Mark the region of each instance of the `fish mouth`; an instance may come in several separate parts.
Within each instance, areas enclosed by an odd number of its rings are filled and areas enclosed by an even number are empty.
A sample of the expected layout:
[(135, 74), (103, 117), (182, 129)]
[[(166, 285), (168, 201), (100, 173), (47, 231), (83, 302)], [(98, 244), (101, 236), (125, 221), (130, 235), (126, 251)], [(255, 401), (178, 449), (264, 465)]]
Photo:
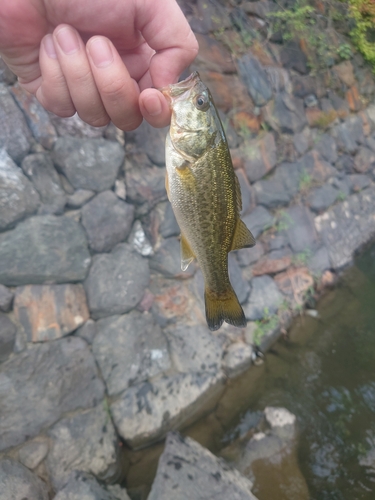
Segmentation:
[(194, 71), (190, 76), (180, 82), (163, 87), (158, 89), (167, 99), (171, 103), (176, 98), (188, 92), (200, 81), (200, 77), (198, 72)]

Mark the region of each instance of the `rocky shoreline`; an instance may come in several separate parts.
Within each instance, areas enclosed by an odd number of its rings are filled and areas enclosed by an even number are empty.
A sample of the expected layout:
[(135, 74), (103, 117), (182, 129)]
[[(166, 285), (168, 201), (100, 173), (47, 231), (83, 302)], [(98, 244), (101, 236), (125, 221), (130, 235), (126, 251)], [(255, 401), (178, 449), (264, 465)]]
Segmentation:
[[(244, 330), (225, 326), (214, 335), (205, 327), (202, 276), (193, 264), (186, 273), (181, 272), (177, 225), (165, 193), (164, 129), (156, 130), (144, 123), (136, 131), (124, 134), (112, 125), (95, 130), (75, 117), (63, 120), (46, 112), (33, 97), (25, 94), (0, 59), (0, 332), (0, 499), (8, 500), (15, 483), (22, 498), (39, 499), (105, 498), (109, 500), (129, 498), (123, 485), (129, 465), (124, 462), (124, 449), (140, 450), (163, 439), (170, 431), (182, 429), (214, 409), (229, 381), (248, 369), (257, 356), (258, 348), (266, 350), (291, 321), (325, 286), (331, 286), (340, 270), (351, 263), (354, 252), (375, 236), (375, 80), (358, 53), (349, 60), (337, 60), (323, 71), (312, 74), (300, 44), (255, 43), (241, 54), (232, 54), (216, 34), (231, 30), (234, 13), (242, 12), (255, 32), (264, 21), (271, 2), (262, 0), (236, 7), (220, 2), (181, 4), (200, 42), (200, 53), (191, 70), (197, 69), (210, 88), (223, 119), (243, 197), (243, 219), (258, 241), (254, 248), (233, 252), (229, 258), (230, 276), (249, 322)], [(220, 471), (228, 495), (214, 498), (252, 498), (251, 481), (231, 470), (192, 440), (184, 441), (170, 433), (158, 474), (164, 474), (169, 455), (177, 446), (199, 470), (200, 460), (210, 462), (207, 477)], [(173, 498), (166, 488), (157, 475), (150, 498)], [(206, 487), (216, 491), (211, 478)]]

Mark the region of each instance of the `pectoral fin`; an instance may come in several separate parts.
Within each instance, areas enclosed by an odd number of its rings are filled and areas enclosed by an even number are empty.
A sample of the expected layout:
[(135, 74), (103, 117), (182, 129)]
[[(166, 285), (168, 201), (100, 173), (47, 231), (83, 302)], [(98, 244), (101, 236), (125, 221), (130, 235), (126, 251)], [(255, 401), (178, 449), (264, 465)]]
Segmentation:
[(242, 220), (238, 219), (232, 243), (231, 250), (236, 250), (244, 248), (248, 248), (254, 246), (256, 242), (253, 236)]
[(192, 250), (191, 249), (189, 244), (183, 234), (181, 234), (181, 267), (182, 271), (185, 271), (193, 260), (194, 260), (195, 256)]

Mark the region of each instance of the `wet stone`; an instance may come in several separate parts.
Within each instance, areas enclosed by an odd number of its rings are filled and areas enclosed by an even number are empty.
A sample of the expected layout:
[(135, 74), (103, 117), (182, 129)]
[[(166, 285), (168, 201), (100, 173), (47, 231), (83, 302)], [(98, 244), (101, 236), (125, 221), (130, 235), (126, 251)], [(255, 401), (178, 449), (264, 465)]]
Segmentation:
[(273, 96), (272, 88), (267, 75), (259, 61), (250, 54), (246, 54), (237, 61), (240, 75), (246, 86), (248, 91), (256, 106), (264, 106)]
[(93, 341), (93, 352), (107, 386), (108, 394), (112, 396), (121, 393), (131, 385), (142, 382), (170, 368), (170, 362), (167, 341), (159, 326), (155, 322), (152, 314), (133, 311), (128, 314), (120, 316), (114, 316), (99, 320), (96, 325), (97, 333)]
[(28, 469), (12, 458), (4, 458), (0, 460), (0, 498), (3, 500), (19, 499), (36, 500), (48, 500), (48, 489), (46, 484), (37, 476)]
[(39, 153), (35, 154), (29, 155), (23, 159), (21, 166), (24, 173), (30, 180), (36, 190), (39, 194), (42, 204), (38, 213), (43, 214), (55, 214), (57, 215), (63, 213), (66, 202), (66, 196), (60, 182), (59, 176), (55, 169), (49, 154)]
[(337, 199), (339, 197), (340, 191), (329, 184), (326, 184), (318, 188), (311, 190), (307, 197), (307, 202), (310, 208), (315, 212), (321, 212), (326, 209), (334, 203)]
[(327, 134), (323, 134), (319, 139), (319, 141), (315, 144), (315, 148), (319, 153), (323, 159), (332, 164), (334, 164), (338, 158), (337, 151), (337, 147), (335, 142), (333, 138)]
[(27, 442), (25, 445), (20, 448), (18, 455), (19, 461), (28, 468), (32, 470), (36, 468), (46, 456), (48, 452), (48, 443), (46, 439), (42, 440), (36, 440)]
[(17, 319), (22, 326), (26, 334), (28, 341), (35, 342), (40, 342), (58, 339), (63, 336), (67, 335), (79, 327), (89, 318), (89, 314), (87, 306), (85, 292), (82, 285), (65, 284), (63, 285), (30, 285), (17, 288), (14, 303), (14, 311)]
[(248, 301), (244, 308), (244, 311), (247, 319), (253, 321), (262, 319), (266, 314), (271, 315), (276, 314), (279, 307), (282, 301), (282, 296), (274, 280), (268, 275), (253, 278), (251, 282), (252, 288), (250, 296)]
[(24, 115), (13, 99), (6, 85), (0, 82), (0, 121), (1, 125), (0, 132), (0, 149), (4, 148), (12, 159), (16, 162), (20, 162), (29, 151), (31, 144), (31, 134), (25, 120)]
[(86, 343), (81, 339), (72, 337), (56, 341), (32, 345), (0, 365), (0, 398), (2, 402), (0, 409), (0, 431), (2, 438), (0, 442), (0, 451), (19, 444), (37, 435), (43, 428), (55, 423), (65, 412), (81, 409), (89, 408), (101, 401), (104, 395), (104, 385), (98, 377), (98, 373), (94, 359)]
[(3, 285), (0, 284), (0, 311), (5, 312), (9, 312), (11, 308), (13, 300), (14, 294), (12, 291)]
[(229, 378), (233, 378), (239, 375), (248, 369), (251, 364), (252, 360), (253, 350), (251, 346), (242, 342), (236, 342), (229, 345), (225, 353), (223, 360), (223, 368), (226, 374)]
[(72, 194), (68, 196), (67, 197), (67, 206), (70, 208), (76, 209), (80, 208), (92, 198), (95, 194), (94, 192), (90, 190), (78, 189)]
[(92, 265), (84, 285), (86, 291), (89, 308), (92, 317), (96, 319), (117, 314), (122, 314), (127, 312), (136, 307), (143, 296), (145, 289), (148, 285), (149, 281), (149, 270), (148, 261), (132, 250), (130, 246), (126, 244), (119, 244), (113, 249), (111, 253), (98, 255), (93, 257)]
[(164, 240), (153, 256), (150, 259), (149, 264), (151, 270), (156, 271), (168, 278), (178, 278), (182, 279), (192, 277), (196, 269), (193, 263), (184, 271), (181, 270), (181, 257), (180, 242), (175, 236)]
[(16, 333), (17, 329), (16, 325), (9, 319), (7, 315), (0, 313), (0, 363), (4, 362), (9, 356), (12, 353), (16, 337)]
[(365, 146), (361, 146), (355, 156), (354, 161), (354, 167), (357, 172), (362, 173), (366, 173), (367, 171), (375, 166), (375, 153)]
[(74, 470), (89, 472), (97, 476), (105, 476), (115, 472), (117, 459), (115, 446), (116, 436), (112, 422), (103, 404), (100, 404), (94, 408), (73, 416), (61, 419), (48, 432), (51, 443), (46, 462), (47, 468), (55, 490), (61, 489), (68, 481), (70, 472)]
[(148, 500), (160, 500), (164, 499), (183, 500), (190, 498), (198, 500), (209, 500), (215, 498), (215, 500), (257, 500), (251, 492), (252, 485), (251, 481), (242, 476), (236, 469), (232, 469), (223, 459), (218, 458), (191, 438), (182, 436), (176, 433), (168, 433), (165, 449), (160, 458), (156, 475)]
[(273, 225), (274, 221), (273, 215), (265, 208), (261, 206), (257, 206), (251, 213), (243, 217), (243, 221), (256, 239), (260, 234)]
[(82, 228), (76, 221), (64, 216), (58, 217), (51, 215), (32, 217), (21, 223), (13, 230), (0, 235), (0, 283), (7, 285), (40, 284), (47, 281), (56, 283), (73, 282), (84, 280), (90, 264), (90, 256), (88, 252), (86, 238)]
[(67, 484), (58, 492), (53, 500), (130, 500), (125, 490), (116, 485), (117, 487), (112, 488), (117, 491), (112, 494), (110, 487), (107, 488), (97, 482), (94, 476), (85, 472), (79, 471), (74, 471), (70, 473)]
[(241, 154), (243, 158), (245, 171), (250, 182), (254, 182), (260, 179), (273, 169), (276, 164), (276, 146), (273, 134), (272, 133), (268, 133), (260, 139), (249, 143), (245, 142), (240, 148)]
[(70, 137), (60, 137), (56, 142), (53, 149), (53, 160), (70, 182), (77, 189), (86, 189), (96, 191), (103, 191), (112, 187), (114, 183), (120, 167), (123, 162), (125, 154), (123, 149), (119, 143), (102, 139), (82, 139)]
[(40, 199), (38, 194), (31, 183), (13, 161), (4, 149), (0, 149), (0, 231), (4, 230), (12, 226), (17, 222), (27, 216), (31, 215), (36, 212), (40, 204)]
[(182, 373), (160, 378), (152, 382), (148, 381), (131, 387), (124, 392), (121, 398), (113, 402), (110, 406), (112, 416), (118, 432), (131, 448), (143, 447), (162, 438), (168, 431), (174, 428), (179, 428), (191, 421), (195, 421), (203, 414), (212, 409), (217, 402), (224, 388), (223, 374), (218, 375), (204, 372), (198, 373)]
[(101, 193), (96, 196), (83, 207), (82, 212), (82, 224), (86, 231), (90, 248), (95, 252), (108, 252), (112, 250), (115, 245), (125, 240), (130, 232), (134, 216), (134, 207), (118, 198), (113, 192), (108, 190)]
[(317, 239), (317, 234), (315, 228), (313, 215), (307, 207), (296, 205), (286, 208), (286, 220), (288, 225), (286, 232), (292, 250), (296, 253), (306, 251), (307, 249), (311, 249), (316, 245)]

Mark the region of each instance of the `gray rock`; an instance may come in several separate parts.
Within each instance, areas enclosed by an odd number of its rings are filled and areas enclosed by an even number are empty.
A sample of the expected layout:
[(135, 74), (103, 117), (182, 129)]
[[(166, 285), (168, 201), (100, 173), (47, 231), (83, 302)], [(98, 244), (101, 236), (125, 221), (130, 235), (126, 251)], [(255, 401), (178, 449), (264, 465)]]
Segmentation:
[(38, 101), (35, 96), (26, 91), (17, 83), (17, 84), (10, 88), (10, 90), (19, 107), (23, 112), (27, 123), (36, 141), (47, 149), (51, 149), (57, 138), (56, 131), (51, 121), (49, 114)]
[(375, 163), (375, 153), (365, 146), (361, 146), (355, 156), (354, 161), (354, 167), (356, 171), (360, 173), (366, 173), (369, 169), (374, 167)]
[(243, 277), (241, 269), (234, 255), (230, 254), (228, 256), (228, 268), (230, 280), (233, 285), (234, 283), (234, 288), (237, 296), (240, 303), (241, 304), (245, 303), (249, 295), (251, 288), (247, 280)]
[(314, 224), (314, 219), (309, 209), (303, 206), (294, 205), (288, 208), (285, 212), (288, 225), (286, 232), (292, 250), (296, 253), (305, 251), (313, 248), (317, 241), (317, 235)]
[(293, 135), (293, 144), (296, 150), (299, 155), (303, 155), (310, 148), (312, 143), (311, 132), (309, 128), (306, 128), (301, 132)]
[(107, 387), (108, 393), (111, 396), (121, 393), (131, 385), (145, 381), (149, 378), (168, 370), (171, 365), (169, 355), (167, 341), (159, 326), (155, 322), (151, 314), (133, 311), (128, 314), (102, 319), (97, 322), (97, 334), (94, 339), (92, 349), (99, 366)]
[(11, 95), (6, 85), (0, 82), (0, 122), (2, 125), (0, 131), (0, 149), (4, 148), (12, 159), (16, 162), (20, 162), (30, 149), (31, 139), (31, 134), (27, 126), (23, 113), (17, 105)]
[(112, 191), (104, 191), (96, 196), (82, 208), (82, 222), (87, 234), (90, 248), (95, 252), (108, 252), (113, 249), (115, 245), (125, 240), (130, 232), (134, 216), (134, 207), (118, 198)]
[(350, 263), (354, 252), (362, 245), (371, 239), (375, 233), (375, 191), (374, 186), (364, 190), (358, 194), (352, 195), (346, 200), (336, 205), (323, 214), (315, 217), (315, 226), (324, 243), (327, 248), (332, 267), (334, 269), (338, 269)]
[(16, 165), (4, 149), (0, 149), (0, 231), (10, 227), (23, 218), (36, 212), (40, 204), (40, 199), (32, 184)]
[(326, 209), (335, 202), (339, 195), (339, 190), (335, 188), (330, 184), (326, 184), (321, 187), (311, 190), (307, 197), (307, 202), (310, 208), (314, 211), (318, 213)]
[(265, 208), (261, 206), (257, 206), (251, 213), (243, 217), (243, 221), (253, 234), (254, 238), (258, 238), (258, 236), (273, 225), (275, 219), (271, 213)]
[(63, 336), (67, 335), (82, 325), (89, 317), (85, 293), (82, 284), (65, 284), (61, 285), (29, 285), (17, 288), (14, 303), (14, 310), (16, 318), (23, 328), (28, 341), (36, 342), (54, 340)]
[(48, 489), (46, 484), (40, 479), (25, 467), (15, 460), (11, 458), (3, 458), (0, 462), (0, 500), (48, 500)]
[(36, 468), (46, 456), (48, 452), (48, 443), (46, 439), (42, 440), (36, 440), (28, 442), (20, 448), (18, 456), (20, 462), (28, 468), (32, 470)]
[(245, 171), (249, 181), (254, 182), (262, 178), (273, 169), (277, 162), (276, 153), (276, 146), (273, 134), (269, 132), (260, 139), (250, 142), (246, 142), (240, 147), (241, 155), (243, 158)]
[(120, 167), (123, 162), (125, 154), (123, 149), (119, 143), (102, 139), (81, 139), (70, 137), (62, 137), (57, 140), (54, 146), (53, 153), (53, 160), (76, 189), (80, 188), (91, 190), (98, 192), (111, 188), (114, 183)]
[(0, 363), (4, 362), (9, 356), (12, 352), (15, 341), (17, 328), (15, 324), (9, 319), (7, 315), (0, 313)]
[(236, 470), (231, 468), (223, 459), (218, 458), (189, 437), (184, 438), (176, 433), (168, 433), (165, 449), (159, 460), (156, 476), (148, 500), (188, 500), (192, 499), (197, 500), (256, 500), (255, 496), (251, 493), (252, 483)]
[(236, 377), (248, 369), (252, 362), (253, 350), (251, 346), (242, 342), (236, 342), (229, 345), (224, 356), (223, 361), (223, 368), (226, 374), (230, 378), (234, 378)]
[(131, 448), (143, 447), (162, 438), (171, 429), (180, 428), (197, 419), (215, 406), (224, 389), (224, 377), (222, 373), (218, 375), (201, 371), (200, 373), (185, 373), (159, 378), (152, 382), (148, 381), (131, 387), (124, 392), (121, 398), (113, 402), (110, 407), (115, 425), (119, 433)]
[(178, 371), (183, 372), (206, 372), (217, 373), (221, 370), (222, 347), (222, 340), (218, 337), (210, 333), (206, 327), (202, 325), (188, 325), (178, 324), (168, 328), (166, 332), (170, 349), (172, 360)]
[(356, 152), (359, 144), (364, 142), (363, 125), (361, 118), (357, 116), (347, 118), (344, 122), (333, 127), (332, 132), (332, 136), (336, 141), (338, 149), (346, 153), (352, 154)]
[(38, 153), (26, 156), (23, 160), (21, 165), (24, 173), (29, 178), (40, 197), (43, 205), (39, 210), (40, 214), (62, 214), (66, 203), (66, 195), (61, 185), (60, 180), (49, 154)]
[(281, 64), (287, 69), (294, 69), (299, 73), (303, 75), (308, 73), (308, 61), (306, 56), (302, 50), (297, 42), (293, 41), (289, 41), (287, 44), (283, 45), (280, 51), (280, 56)]
[(247, 319), (253, 321), (262, 319), (266, 316), (276, 314), (278, 309), (282, 302), (282, 296), (274, 280), (269, 276), (265, 275), (263, 276), (253, 278), (251, 282), (252, 288), (248, 302), (244, 307), (244, 311)]
[(136, 148), (142, 152), (146, 153), (152, 163), (161, 166), (165, 166), (165, 141), (168, 130), (168, 128), (157, 128), (153, 127), (144, 120), (143, 120), (142, 124), (134, 131), (126, 133), (125, 136), (126, 142), (135, 142)]
[(79, 281), (85, 279), (90, 263), (90, 256), (88, 251), (86, 238), (82, 227), (72, 219), (64, 216), (45, 215), (30, 218), (20, 224), (13, 230), (0, 235), (0, 283), (7, 285), (40, 284), (47, 281), (59, 283)]
[(334, 164), (338, 157), (337, 152), (337, 148), (336, 143), (332, 137), (327, 134), (323, 134), (323, 135), (319, 137), (319, 141), (315, 144), (315, 148), (319, 153), (323, 159), (332, 164)]
[(104, 479), (113, 475), (117, 467), (117, 457), (115, 445), (116, 435), (112, 422), (103, 403), (94, 408), (67, 418), (63, 418), (52, 427), (48, 432), (51, 443), (46, 462), (47, 468), (55, 490), (61, 489), (68, 481), (70, 472), (74, 470), (89, 472)]
[(256, 106), (263, 106), (271, 99), (273, 94), (271, 85), (267, 75), (259, 61), (249, 53), (240, 58), (238, 61), (238, 65), (239, 73), (246, 86), (248, 91)]
[(325, 246), (321, 246), (316, 250), (310, 258), (308, 262), (308, 267), (312, 272), (312, 273), (316, 275), (320, 275), (326, 270), (331, 268), (331, 264), (328, 251)]
[(257, 198), (259, 204), (269, 208), (273, 208), (287, 205), (298, 192), (300, 187), (300, 181), (304, 162), (300, 161), (296, 163), (283, 163), (276, 168), (275, 173), (269, 180), (258, 181), (254, 186)]
[(148, 261), (132, 250), (130, 246), (126, 244), (119, 244), (114, 248), (110, 254), (95, 255), (87, 278), (84, 284), (87, 296), (89, 307), (93, 318), (96, 319), (117, 314), (122, 314), (128, 312), (136, 306), (143, 296), (145, 289), (149, 283), (149, 272)]
[(268, 248), (271, 251), (275, 250), (279, 250), (283, 248), (288, 245), (288, 241), (286, 235), (283, 233), (279, 234), (271, 235), (269, 239), (267, 240)]
[(255, 246), (251, 248), (241, 249), (235, 252), (236, 257), (241, 268), (242, 267), (246, 267), (257, 262), (264, 253), (264, 249), (261, 243), (258, 241)]
[(160, 225), (160, 234), (165, 238), (173, 236), (178, 236), (180, 233), (180, 229), (174, 214), (171, 203), (167, 202), (164, 214), (164, 217)]
[(343, 171), (344, 173), (348, 173), (350, 174), (355, 172), (354, 167), (354, 161), (353, 157), (347, 154), (344, 154), (339, 156), (337, 162), (336, 160), (335, 166), (339, 171)]
[(2, 403), (0, 407), (0, 433), (2, 437), (0, 444), (0, 451), (17, 445), (35, 436), (44, 428), (54, 423), (66, 412), (81, 409), (89, 408), (101, 401), (104, 395), (104, 385), (98, 377), (98, 373), (94, 359), (86, 343), (80, 338), (70, 337), (53, 342), (32, 345), (20, 353), (0, 365), (0, 399)]
[(268, 125), (273, 129), (281, 133), (293, 134), (302, 131), (307, 123), (302, 100), (296, 98), (285, 92), (280, 92), (276, 94), (275, 99), (268, 104), (265, 109), (265, 119)]
[(350, 190), (355, 193), (364, 189), (370, 185), (371, 181), (371, 180), (367, 175), (359, 174), (355, 174), (351, 175), (348, 175), (347, 178), (349, 182)]
[(13, 300), (14, 294), (12, 291), (3, 285), (0, 285), (0, 311), (5, 312), (9, 312), (11, 308)]
[(313, 94), (308, 94), (304, 99), (304, 103), (306, 107), (317, 107), (318, 105), (318, 101), (317, 97)]
[(72, 194), (68, 196), (67, 197), (67, 206), (71, 208), (76, 209), (81, 207), (91, 199), (96, 194), (92, 191), (83, 189), (79, 189)]
[(112, 494), (109, 489), (106, 488), (99, 484), (93, 476), (87, 473), (78, 471), (74, 471), (70, 473), (68, 481), (64, 487), (58, 492), (54, 498), (54, 500), (130, 500), (125, 490), (118, 487), (121, 491), (120, 494)]
[(251, 210), (255, 208), (255, 192), (252, 186), (249, 182), (244, 170), (239, 168), (236, 172), (237, 177), (239, 181), (240, 186), (241, 194), (242, 205), (241, 216), (248, 214)]
[(168, 278), (187, 278), (193, 276), (196, 269), (195, 265), (193, 263), (189, 265), (188, 269), (184, 271), (181, 270), (181, 257), (180, 242), (175, 236), (164, 240), (153, 256), (150, 259), (149, 264), (151, 269), (160, 273)]
[(92, 344), (92, 343), (97, 332), (97, 329), (96, 322), (91, 319), (88, 319), (81, 327), (76, 330), (75, 335), (76, 335), (84, 339), (88, 344)]
[(334, 177), (338, 175), (338, 170), (327, 162), (328, 161), (323, 160), (319, 153), (314, 149), (308, 153), (298, 160), (299, 167), (300, 173), (300, 182), (302, 175), (307, 174), (311, 180), (314, 180), (320, 183), (324, 182), (331, 177)]
[(56, 115), (50, 112), (50, 118), (57, 131), (58, 135), (62, 137), (66, 137), (71, 136), (77, 138), (92, 138), (90, 139), (100, 138), (103, 136), (103, 132), (107, 129), (107, 126), (97, 127), (92, 126), (83, 121), (78, 115), (77, 113), (70, 117), (63, 118)]
[(140, 221), (135, 219), (132, 229), (128, 238), (128, 242), (136, 252), (145, 257), (154, 255), (154, 251), (152, 246), (146, 235), (146, 234)]

